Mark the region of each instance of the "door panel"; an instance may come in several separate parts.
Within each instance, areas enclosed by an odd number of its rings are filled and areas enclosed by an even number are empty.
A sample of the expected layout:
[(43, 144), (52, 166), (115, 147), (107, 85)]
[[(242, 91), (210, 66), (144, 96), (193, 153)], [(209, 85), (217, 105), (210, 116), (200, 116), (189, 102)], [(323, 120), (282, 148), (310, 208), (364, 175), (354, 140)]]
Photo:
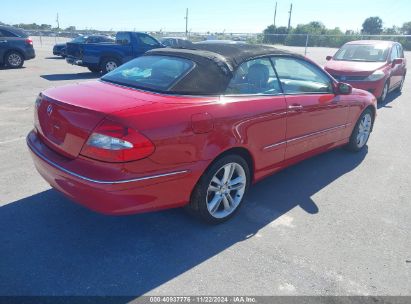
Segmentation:
[(288, 57), (273, 57), (272, 60), (281, 83), (282, 89), (286, 95), (287, 113), (287, 126), (286, 137), (287, 145), (285, 155), (285, 159), (289, 159), (312, 150), (334, 143), (342, 138), (344, 128), (348, 113), (348, 108), (345, 103), (340, 102), (341, 97), (335, 95), (333, 91), (333, 84), (331, 79), (321, 68), (310, 62), (300, 58)]
[(320, 94), (316, 95), (306, 95), (286, 96), (287, 106), (287, 131), (286, 135), (287, 143), (287, 147), (285, 157), (287, 159), (312, 150), (331, 144), (341, 139), (344, 131), (348, 113), (348, 108), (345, 103), (339, 102), (339, 97), (332, 94)]

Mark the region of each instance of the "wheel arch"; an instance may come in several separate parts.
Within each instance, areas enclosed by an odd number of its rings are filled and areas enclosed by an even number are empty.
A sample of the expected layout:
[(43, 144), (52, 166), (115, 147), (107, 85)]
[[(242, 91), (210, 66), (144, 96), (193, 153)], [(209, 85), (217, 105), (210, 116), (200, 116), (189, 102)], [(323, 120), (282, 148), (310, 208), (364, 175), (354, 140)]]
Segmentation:
[(235, 146), (237, 147), (231, 147), (225, 150), (219, 154), (213, 159), (210, 162), (203, 172), (206, 172), (210, 167), (210, 166), (220, 159), (228, 155), (237, 155), (241, 157), (246, 161), (248, 166), (249, 166), (250, 176), (251, 181), (253, 181), (254, 180), (255, 160), (253, 156), (249, 150), (247, 148), (239, 146)]
[(9, 49), (4, 53), (3, 60), (4, 63), (7, 63), (7, 60), (6, 59), (9, 54), (13, 52), (15, 52), (19, 54), (23, 59), (24, 60), (26, 60), (26, 58), (24, 54), (21, 50), (14, 48), (10, 48), (12, 49)]

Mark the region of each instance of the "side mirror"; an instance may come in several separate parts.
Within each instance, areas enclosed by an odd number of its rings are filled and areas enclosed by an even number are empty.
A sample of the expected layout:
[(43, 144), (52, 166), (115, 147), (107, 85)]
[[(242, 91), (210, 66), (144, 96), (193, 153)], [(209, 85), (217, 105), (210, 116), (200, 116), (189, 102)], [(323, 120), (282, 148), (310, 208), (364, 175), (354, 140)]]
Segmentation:
[(340, 95), (347, 95), (351, 94), (353, 89), (351, 85), (345, 83), (339, 82), (336, 86), (336, 93)]
[(392, 66), (398, 65), (403, 63), (403, 59), (401, 58), (397, 58), (392, 61)]
[(328, 61), (329, 61), (334, 57), (330, 56), (327, 56), (326, 59)]

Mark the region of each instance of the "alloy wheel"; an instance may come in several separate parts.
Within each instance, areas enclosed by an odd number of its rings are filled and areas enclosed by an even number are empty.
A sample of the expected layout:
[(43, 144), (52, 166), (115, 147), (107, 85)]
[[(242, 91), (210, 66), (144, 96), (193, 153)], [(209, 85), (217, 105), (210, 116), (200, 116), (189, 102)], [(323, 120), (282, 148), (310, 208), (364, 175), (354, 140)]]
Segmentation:
[(218, 169), (210, 182), (207, 191), (207, 208), (211, 216), (220, 219), (228, 216), (236, 210), (240, 203), (245, 193), (247, 183), (247, 179), (245, 171), (243, 167), (237, 163), (229, 163)]
[(116, 62), (112, 61), (108, 61), (106, 64), (106, 71), (109, 72), (110, 72), (117, 68), (117, 66)]
[(388, 84), (387, 82), (384, 86), (383, 91), (381, 95), (380, 101), (381, 100), (383, 102), (384, 102), (388, 94)]
[(21, 65), (22, 59), (20, 55), (15, 53), (11, 53), (8, 57), (7, 61), (10, 66), (15, 67), (17, 67)]
[(359, 125), (356, 140), (357, 146), (358, 148), (362, 148), (366, 143), (368, 139), (371, 132), (372, 124), (372, 118), (370, 114), (366, 113), (362, 118)]

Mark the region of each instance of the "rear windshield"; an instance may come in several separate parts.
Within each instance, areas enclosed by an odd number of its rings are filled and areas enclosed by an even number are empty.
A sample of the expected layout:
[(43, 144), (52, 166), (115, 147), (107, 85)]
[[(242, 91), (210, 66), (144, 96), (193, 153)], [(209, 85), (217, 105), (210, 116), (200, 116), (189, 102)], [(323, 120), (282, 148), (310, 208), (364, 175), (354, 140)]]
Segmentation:
[(2, 30), (0, 28), (0, 32), (3, 32), (3, 36), (8, 37), (13, 37), (28, 38), (28, 36), (26, 32), (24, 30), (16, 28), (6, 28)]
[(373, 45), (351, 44), (347, 44), (342, 47), (336, 54), (334, 57), (334, 60), (347, 61), (353, 61), (374, 62), (385, 62), (387, 59), (389, 48), (385, 45)]
[(162, 92), (172, 92), (171, 88), (194, 67), (194, 63), (190, 60), (176, 57), (151, 55), (139, 57), (119, 67), (118, 68), (102, 77), (102, 80), (118, 84), (146, 90)]

